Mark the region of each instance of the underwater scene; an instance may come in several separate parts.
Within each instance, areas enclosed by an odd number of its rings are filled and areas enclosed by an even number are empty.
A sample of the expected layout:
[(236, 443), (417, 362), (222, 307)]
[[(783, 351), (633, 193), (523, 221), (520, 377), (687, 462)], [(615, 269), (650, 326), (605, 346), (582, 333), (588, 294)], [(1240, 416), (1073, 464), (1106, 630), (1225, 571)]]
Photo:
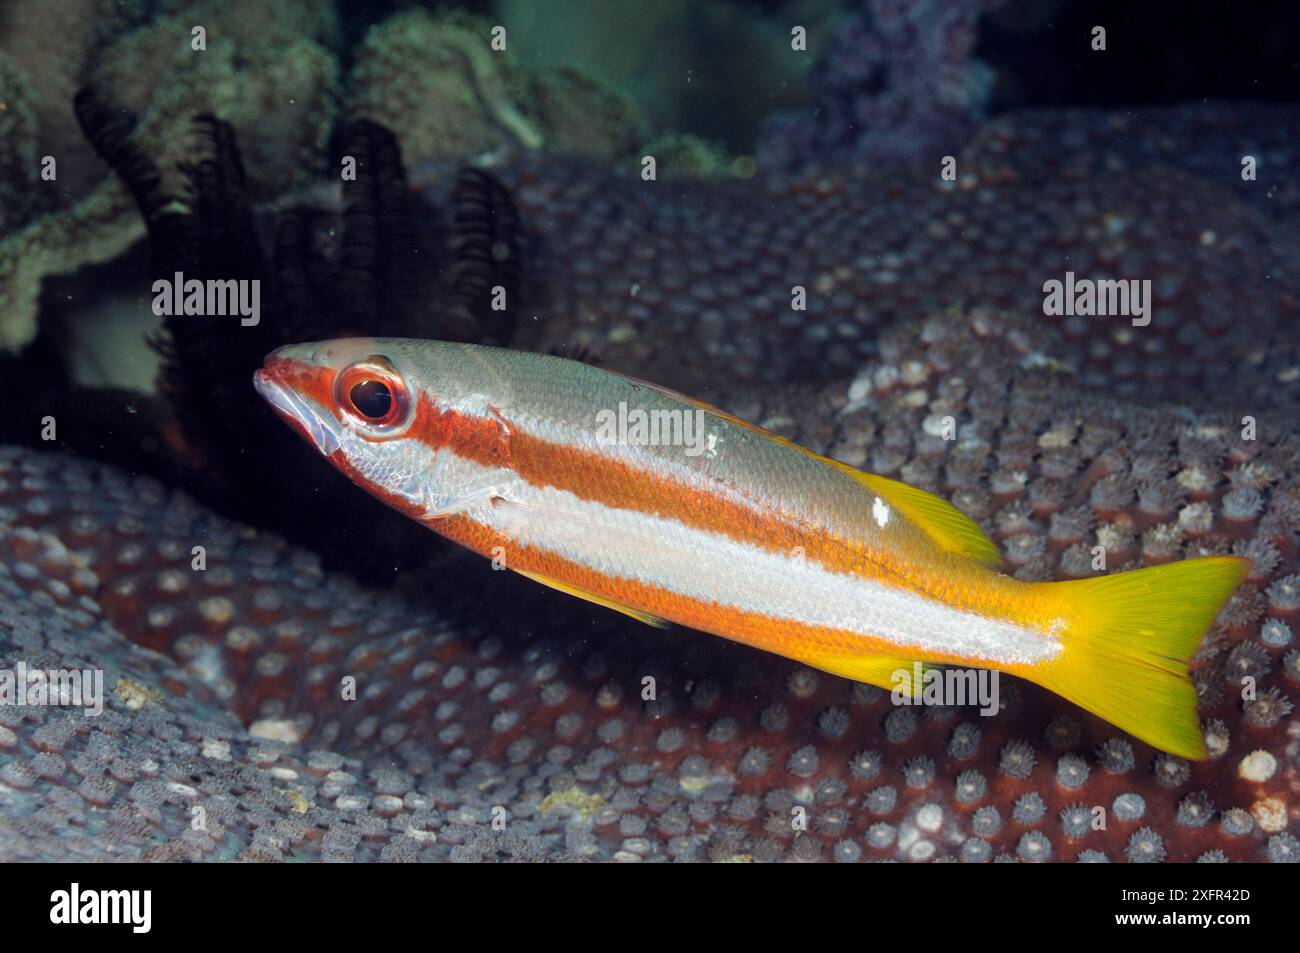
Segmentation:
[(0, 860), (11, 862), (622, 862), (1297, 863), (1300, 838), (1300, 9), (1292, 3), (1117, 3), (1076, 0), (221, 0), (0, 0)]

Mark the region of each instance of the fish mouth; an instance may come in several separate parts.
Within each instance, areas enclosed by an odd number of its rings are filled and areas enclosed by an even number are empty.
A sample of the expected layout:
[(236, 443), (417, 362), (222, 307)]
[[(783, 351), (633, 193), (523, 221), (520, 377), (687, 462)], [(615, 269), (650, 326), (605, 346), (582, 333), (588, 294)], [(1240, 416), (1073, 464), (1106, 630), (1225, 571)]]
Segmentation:
[(277, 377), (272, 366), (256, 370), (253, 376), (253, 385), (258, 393), (280, 417), (297, 430), (307, 439), (327, 458), (332, 456), (341, 446), (339, 425)]

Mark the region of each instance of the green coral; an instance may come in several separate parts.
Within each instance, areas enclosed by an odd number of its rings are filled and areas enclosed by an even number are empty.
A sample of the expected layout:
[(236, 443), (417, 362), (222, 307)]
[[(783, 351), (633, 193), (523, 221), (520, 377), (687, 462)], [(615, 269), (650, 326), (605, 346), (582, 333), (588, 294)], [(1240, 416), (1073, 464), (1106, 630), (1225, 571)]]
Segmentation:
[[(339, 31), (332, 7), (304, 0), (264, 3), (257, 0), (200, 4), (182, 14), (166, 16), (116, 38), (95, 57), (95, 65), (81, 77), (101, 89), (105, 99), (137, 115), (136, 136), (166, 175), (177, 175), (175, 163), (189, 157), (193, 144), (191, 121), (196, 114), (213, 113), (232, 123), (239, 135), (255, 196), (266, 200), (305, 184), (324, 169), (324, 146), (337, 115), (338, 62), (326, 45)], [(34, 336), (41, 280), (115, 258), (141, 237), (144, 230), (131, 200), (102, 163), (96, 163), (97, 183), (84, 195), (0, 238), (0, 349), (18, 349)], [(50, 104), (36, 97), (35, 109), (44, 117), (46, 109), (72, 111), (66, 83), (53, 84), (70, 102)], [(193, 50), (190, 31), (198, 24), (206, 30), (206, 50)], [(63, 153), (55, 152), (63, 180)]]
[(638, 111), (629, 99), (578, 71), (566, 68), (536, 70), (520, 66), (507, 31), (505, 51), (492, 49), (493, 22), (461, 13), (434, 15), (421, 9), (400, 13), (371, 28), (358, 47), (349, 81), (348, 110), (392, 128), (401, 142), (408, 163), (478, 155), (504, 148), (537, 148), (609, 158), (631, 155), (643, 135)]
[[(147, 143), (160, 167), (185, 157), (191, 144), (186, 132), (193, 115), (213, 113), (234, 125), (247, 167), (256, 171), (267, 198), (304, 184), (324, 168), (322, 150), (337, 115), (338, 63), (320, 41), (333, 30), (318, 26), (319, 37), (304, 33), (296, 10), (311, 3), (279, 3), (262, 6), (250, 0), (237, 0), (226, 9), (213, 6), (158, 20), (124, 38), (106, 53), (91, 79), (108, 101), (122, 106), (139, 116), (136, 138)], [(191, 29), (200, 24), (206, 31), (206, 51), (191, 49)]]
[(542, 131), (519, 110), (512, 91), (518, 82), (509, 52), (496, 53), (489, 47), (491, 24), (460, 16), (439, 18), (419, 9), (395, 15), (370, 29), (356, 51), (348, 98), (349, 112), (378, 122), (395, 131), (408, 162), (482, 153), (506, 144), (536, 147), (542, 144)]
[(553, 152), (613, 159), (634, 154), (643, 140), (643, 125), (639, 113), (630, 100), (575, 68), (562, 67), (537, 71), (520, 84), (518, 91), (525, 110), (542, 129), (547, 149)]
[(665, 176), (681, 176), (701, 178), (731, 177), (752, 174), (751, 162), (731, 158), (717, 145), (694, 135), (675, 133), (666, 133), (645, 146), (645, 154), (655, 156), (657, 172)]
[(24, 76), (10, 57), (0, 51), (0, 235), (24, 223), (35, 209), (35, 184), (38, 178), (37, 120), (32, 100), (32, 91)]
[(58, 159), (57, 197), (53, 185), (47, 189), (46, 203), (75, 201), (86, 195), (103, 177), (102, 167), (82, 137), (73, 112), (72, 98), (105, 48), (140, 21), (142, 2), (136, 0), (8, 0), (0, 4), (0, 50), (20, 73), (37, 120), (34, 132), (36, 156), (51, 155)]

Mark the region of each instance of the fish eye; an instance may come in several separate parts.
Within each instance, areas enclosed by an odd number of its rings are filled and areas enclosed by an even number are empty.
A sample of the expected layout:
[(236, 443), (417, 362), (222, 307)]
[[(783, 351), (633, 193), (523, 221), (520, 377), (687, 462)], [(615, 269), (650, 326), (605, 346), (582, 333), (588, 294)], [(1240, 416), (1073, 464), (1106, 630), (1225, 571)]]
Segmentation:
[(389, 434), (406, 421), (409, 403), (406, 388), (402, 378), (390, 361), (379, 355), (373, 355), (344, 369), (338, 376), (335, 386), (336, 401), (341, 410), (356, 423), (363, 426), (359, 430), (379, 436)]
[(368, 419), (381, 422), (387, 415), (393, 404), (393, 396), (390, 387), (382, 380), (371, 379), (358, 382), (349, 390), (349, 399), (354, 410)]

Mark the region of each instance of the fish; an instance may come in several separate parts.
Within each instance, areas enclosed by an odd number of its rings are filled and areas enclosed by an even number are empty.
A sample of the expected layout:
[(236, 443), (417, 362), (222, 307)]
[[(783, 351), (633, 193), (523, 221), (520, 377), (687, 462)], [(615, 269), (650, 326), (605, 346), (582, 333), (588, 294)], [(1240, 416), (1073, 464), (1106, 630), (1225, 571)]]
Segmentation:
[(899, 678), (940, 665), (990, 669), (1037, 683), (1158, 749), (1197, 761), (1208, 757), (1188, 664), (1216, 616), (1251, 569), (1249, 559), (1215, 555), (1076, 580), (1031, 583), (1002, 573), (998, 547), (971, 518), (937, 495), (812, 452), (711, 405), (633, 377), (560, 357), (463, 343), (391, 338), (354, 338), (283, 346), (267, 356), (252, 383), (273, 411), (358, 486), (433, 531), (539, 583), (662, 628), (675, 623), (771, 652), (839, 676), (916, 695), (921, 686)]

